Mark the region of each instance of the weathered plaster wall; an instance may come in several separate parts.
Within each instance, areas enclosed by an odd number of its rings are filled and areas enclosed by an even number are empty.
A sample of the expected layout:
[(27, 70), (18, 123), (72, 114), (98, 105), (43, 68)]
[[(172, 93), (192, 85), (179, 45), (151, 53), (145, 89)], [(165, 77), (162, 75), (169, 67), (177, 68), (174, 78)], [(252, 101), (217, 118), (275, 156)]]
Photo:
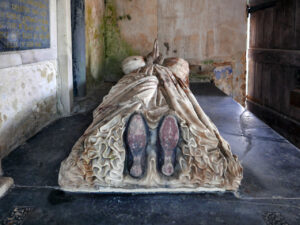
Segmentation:
[(103, 18), (104, 16), (104, 0), (85, 0), (85, 21), (86, 27), (85, 25), (86, 43), (86, 66), (87, 88), (95, 86), (96, 82), (102, 80), (101, 73), (103, 68), (104, 52)]
[(56, 103), (56, 87), (57, 65), (56, 60), (48, 61), (0, 69), (0, 151), (0, 158), (2, 158), (11, 150), (18, 145), (23, 142), (34, 134), (40, 129), (55, 118), (57, 110)]
[(138, 54), (133, 47), (129, 45), (125, 39), (121, 35), (119, 21), (127, 19), (130, 20), (130, 16), (125, 15), (118, 15), (117, 10), (117, 0), (106, 0), (105, 3), (104, 23), (103, 27), (104, 31), (104, 65), (103, 72), (105, 81), (116, 81), (122, 77), (123, 75), (121, 68), (121, 64), (122, 60), (128, 56)]
[(213, 80), (219, 88), (239, 102), (243, 105), (245, 99), (246, 41), (247, 34), (246, 5), (246, 1), (242, 0), (165, 0), (156, 0), (152, 1), (142, 0), (107, 0), (105, 6), (104, 27), (103, 25), (105, 61), (104, 66), (106, 70), (106, 80), (114, 80), (119, 79), (121, 75), (112, 75), (120, 72), (120, 68), (119, 64), (125, 56), (136, 53), (144, 55), (151, 50), (154, 39), (158, 38), (161, 50), (168, 56), (177, 56), (185, 58), (190, 62), (192, 74), (191, 81), (209, 81)]
[(50, 48), (20, 51), (4, 52), (0, 52), (0, 168), (1, 166), (1, 159), (16, 147), (35, 134), (45, 126), (60, 116), (68, 115), (72, 109), (73, 90), (71, 46), (71, 14), (70, 1), (62, 1), (50, 0)]
[(116, 81), (122, 77), (123, 75), (121, 68), (121, 63), (123, 59), (131, 55), (145, 55), (152, 49), (154, 40), (157, 36), (157, 1), (137, 0), (129, 0), (125, 1), (121, 0), (105, 0), (104, 31), (104, 79), (107, 81)]
[(121, 68), (121, 61), (128, 56), (138, 54), (147, 54), (152, 48), (153, 42), (157, 35), (157, 1), (137, 0), (130, 0), (126, 1), (118, 0), (85, 0), (85, 7), (86, 35), (86, 60), (87, 84), (89, 89), (95, 85), (99, 80), (112, 81), (116, 81), (121, 78), (123, 74)]
[(120, 0), (116, 0), (116, 10), (118, 17), (118, 24), (120, 28), (120, 33), (122, 38), (137, 52), (142, 55), (146, 55), (152, 50), (153, 46), (154, 39), (157, 38), (158, 26), (157, 10), (158, 10), (158, 0), (151, 0), (153, 1), (145, 0), (126, 0), (128, 1)]
[(192, 80), (209, 80), (213, 79), (216, 85), (227, 94), (233, 96), (234, 99), (241, 103), (245, 101), (245, 63), (247, 31), (246, 8), (246, 1), (242, 0), (187, 0), (183, 1), (179, 0), (159, 0), (158, 13), (158, 39), (161, 47), (164, 48), (164, 53), (169, 56), (177, 56), (185, 58), (190, 62), (192, 69)]

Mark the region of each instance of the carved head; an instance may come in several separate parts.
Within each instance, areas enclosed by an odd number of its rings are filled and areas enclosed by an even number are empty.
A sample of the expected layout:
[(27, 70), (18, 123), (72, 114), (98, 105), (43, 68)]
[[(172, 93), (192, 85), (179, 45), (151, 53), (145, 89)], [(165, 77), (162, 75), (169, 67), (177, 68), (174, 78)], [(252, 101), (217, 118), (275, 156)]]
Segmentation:
[(166, 58), (164, 61), (163, 66), (164, 66), (170, 69), (175, 76), (180, 79), (188, 86), (189, 84), (189, 66), (188, 62), (181, 58), (171, 57), (173, 58)]
[(144, 58), (141, 56), (130, 56), (123, 60), (122, 65), (122, 69), (125, 74), (127, 74), (131, 73), (140, 68), (145, 66), (146, 64)]

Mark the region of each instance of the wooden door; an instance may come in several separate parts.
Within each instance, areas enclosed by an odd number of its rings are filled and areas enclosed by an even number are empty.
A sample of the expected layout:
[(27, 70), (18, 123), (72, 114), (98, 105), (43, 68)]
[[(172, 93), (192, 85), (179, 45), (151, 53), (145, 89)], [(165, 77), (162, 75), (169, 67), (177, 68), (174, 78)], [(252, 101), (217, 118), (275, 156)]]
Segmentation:
[(247, 108), (284, 136), (300, 148), (300, 0), (280, 0), (276, 1), (264, 0), (249, 0), (250, 11), (250, 41), (249, 54)]

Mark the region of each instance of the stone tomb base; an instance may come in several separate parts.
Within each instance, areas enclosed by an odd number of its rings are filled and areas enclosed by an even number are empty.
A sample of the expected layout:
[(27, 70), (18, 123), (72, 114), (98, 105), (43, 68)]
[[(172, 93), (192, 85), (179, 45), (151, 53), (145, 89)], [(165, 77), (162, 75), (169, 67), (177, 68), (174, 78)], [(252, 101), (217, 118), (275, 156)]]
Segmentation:
[[(124, 168), (124, 177), (123, 184), (119, 187), (108, 187), (97, 185), (90, 187), (82, 186), (78, 188), (67, 188), (63, 187), (62, 189), (66, 191), (112, 193), (168, 193), (172, 192), (177, 193), (215, 192), (221, 192), (225, 191), (225, 188), (208, 187), (196, 187), (199, 185), (193, 184), (186, 184), (186, 187), (180, 178), (180, 167), (179, 162), (182, 156), (179, 146), (182, 140), (176, 118), (173, 116), (162, 117), (162, 118), (157, 129), (152, 129), (148, 127), (146, 122), (141, 114), (133, 114), (129, 119), (126, 130), (124, 134), (124, 140), (127, 151)], [(173, 160), (168, 160), (163, 151), (169, 149), (173, 155)], [(164, 167), (169, 165), (171, 169), (165, 171)]]
[(157, 40), (154, 41), (153, 51), (146, 56), (132, 56), (125, 59), (121, 65), (125, 74), (103, 99), (103, 102), (93, 111), (93, 121), (84, 133), (74, 145), (68, 158), (61, 163), (58, 181), (62, 189), (73, 191), (117, 192), (190, 192), (227, 190), (234, 191), (238, 189), (243, 176), (243, 169), (236, 155), (232, 154), (229, 144), (223, 138), (216, 127), (204, 112), (189, 88), (189, 65), (184, 59), (176, 58), (164, 58), (159, 52)]

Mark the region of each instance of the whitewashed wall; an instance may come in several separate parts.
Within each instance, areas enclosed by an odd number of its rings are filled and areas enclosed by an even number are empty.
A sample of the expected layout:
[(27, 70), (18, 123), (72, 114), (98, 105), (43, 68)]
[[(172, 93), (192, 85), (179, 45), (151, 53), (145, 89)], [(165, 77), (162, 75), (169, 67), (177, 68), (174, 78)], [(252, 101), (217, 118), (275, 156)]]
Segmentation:
[[(70, 22), (67, 15), (70, 15), (70, 7), (68, 1), (58, 1), (58, 7), (55, 0), (50, 0), (50, 48), (37, 50), (32, 50), (5, 52), (0, 52), (0, 160), (16, 147), (35, 134), (45, 126), (54, 120), (60, 115), (64, 115), (70, 113), (72, 90), (72, 71), (70, 68), (71, 53), (70, 49), (71, 43), (70, 35), (71, 25), (65, 26), (66, 22)], [(58, 27), (62, 30), (58, 39), (57, 31)], [(58, 16), (63, 19), (57, 27)], [(57, 46), (60, 46), (59, 51)]]
[(56, 116), (57, 111), (56, 102), (56, 86), (57, 64), (55, 59), (50, 61), (47, 61), (13, 67), (2, 69), (0, 71), (0, 124), (0, 149), (1, 155), (5, 155), (11, 150), (26, 139), (30, 137), (46, 124), (53, 120)]

